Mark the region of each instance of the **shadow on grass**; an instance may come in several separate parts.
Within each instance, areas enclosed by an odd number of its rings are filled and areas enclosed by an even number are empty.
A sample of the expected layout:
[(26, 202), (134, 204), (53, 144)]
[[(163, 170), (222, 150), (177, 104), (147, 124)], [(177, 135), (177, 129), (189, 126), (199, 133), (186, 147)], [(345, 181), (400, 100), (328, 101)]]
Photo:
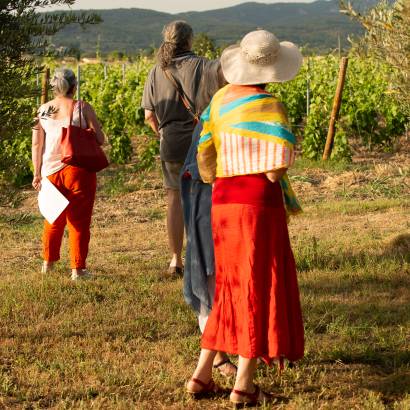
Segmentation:
[[(384, 293), (384, 298), (386, 291), (390, 293), (398, 289), (406, 290), (410, 288), (410, 276), (406, 274), (398, 274), (394, 277), (382, 277), (375, 275), (357, 275), (350, 277), (344, 276), (338, 276), (333, 282), (325, 281), (311, 281), (302, 283), (301, 288), (310, 295), (318, 297), (328, 296), (344, 298), (352, 297), (352, 294), (362, 294), (362, 297), (365, 298), (364, 294), (375, 296), (379, 293)], [(390, 300), (392, 308), (395, 305), (395, 301), (392, 297)], [(363, 308), (369, 307), (369, 303), (363, 305)], [(380, 300), (374, 300), (375, 303), (380, 303)], [(408, 309), (410, 306), (402, 306)], [(408, 294), (406, 298), (410, 298)]]
[(19, 228), (23, 226), (26, 226), (31, 225), (35, 222), (42, 219), (39, 215), (37, 215), (29, 213), (20, 213), (18, 214), (8, 215), (4, 214), (0, 215), (0, 224), (5, 224), (13, 228)]
[(10, 183), (5, 181), (0, 178), (0, 207), (13, 208), (13, 209), (18, 208), (21, 204), (24, 198), (21, 189), (14, 186)]
[(321, 255), (310, 268), (327, 270), (330, 274), (334, 270), (341, 269), (334, 276), (318, 277), (315, 272), (302, 278), (301, 287), (303, 298), (307, 338), (312, 337), (321, 345), (313, 348), (319, 357), (319, 363), (342, 363), (346, 365), (353, 364), (370, 366), (369, 389), (384, 393), (394, 390), (398, 393), (402, 394), (408, 391), (410, 381), (404, 382), (410, 363), (410, 352), (408, 348), (408, 322), (410, 315), (410, 277), (405, 267), (410, 255), (410, 234), (396, 236), (377, 256), (364, 252), (358, 254), (348, 253)]
[(366, 387), (371, 390), (379, 392), (385, 395), (402, 395), (410, 392), (410, 381), (409, 372), (404, 370), (403, 372), (399, 372), (394, 374), (385, 375), (385, 377), (381, 379), (374, 380), (370, 380), (366, 383)]
[(387, 396), (402, 396), (406, 394), (410, 391), (410, 379), (409, 375), (410, 355), (410, 351), (398, 351), (373, 348), (370, 345), (367, 349), (361, 352), (339, 351), (332, 352), (332, 356), (327, 359), (321, 361), (321, 363), (330, 363), (341, 362), (346, 365), (368, 365), (367, 376), (360, 381), (360, 387), (368, 389)]
[(300, 250), (295, 252), (297, 268), (300, 273), (314, 269), (325, 269), (336, 270), (349, 267), (354, 269), (366, 267), (374, 265), (374, 266), (391, 262), (400, 263), (410, 263), (410, 234), (402, 234), (393, 239), (385, 248), (381, 253), (372, 253), (363, 251), (358, 253), (348, 252), (340, 252), (336, 254), (321, 250), (317, 239), (313, 237), (310, 245)]
[(363, 364), (377, 366), (379, 371), (382, 369), (387, 373), (391, 373), (396, 372), (397, 369), (401, 367), (407, 367), (410, 363), (410, 352), (401, 350), (399, 351), (388, 350), (385, 348), (373, 348), (371, 346), (360, 352), (352, 352), (345, 350), (335, 350), (326, 358), (321, 361), (323, 363), (333, 363), (336, 361), (346, 364)]

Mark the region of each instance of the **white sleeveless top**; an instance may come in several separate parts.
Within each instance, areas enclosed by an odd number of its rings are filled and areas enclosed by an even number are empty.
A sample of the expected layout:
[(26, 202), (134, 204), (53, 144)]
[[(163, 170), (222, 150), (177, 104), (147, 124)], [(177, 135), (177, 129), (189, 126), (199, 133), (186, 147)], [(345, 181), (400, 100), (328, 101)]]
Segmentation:
[[(63, 127), (67, 128), (71, 122), (69, 117), (57, 120), (50, 117), (46, 117), (44, 118), (40, 118), (40, 123), (45, 132), (45, 141), (43, 149), (42, 164), (41, 173), (42, 177), (46, 177), (55, 173), (64, 168), (67, 165), (61, 162), (62, 157), (61, 146), (62, 129)], [(72, 125), (80, 127), (79, 107), (81, 103), (77, 101), (74, 108)], [(81, 109), (81, 124), (82, 128), (87, 128), (87, 123), (84, 116), (84, 106), (81, 101), (82, 106)], [(46, 111), (44, 105), (40, 107), (40, 112)]]

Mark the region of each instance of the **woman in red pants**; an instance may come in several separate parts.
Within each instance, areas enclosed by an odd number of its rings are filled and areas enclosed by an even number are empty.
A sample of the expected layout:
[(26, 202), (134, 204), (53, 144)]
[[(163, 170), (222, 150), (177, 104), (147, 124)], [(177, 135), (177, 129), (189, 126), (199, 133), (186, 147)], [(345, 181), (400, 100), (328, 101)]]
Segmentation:
[(60, 248), (66, 224), (69, 232), (70, 254), (72, 273), (71, 278), (74, 280), (91, 277), (91, 273), (86, 268), (86, 260), (88, 253), (90, 237), (90, 227), (96, 189), (96, 172), (90, 172), (83, 168), (76, 167), (62, 163), (61, 144), (62, 128), (69, 126), (72, 112), (72, 125), (92, 128), (96, 134), (97, 142), (102, 146), (105, 138), (93, 108), (88, 104), (81, 101), (73, 101), (76, 89), (77, 81), (74, 72), (68, 69), (62, 69), (56, 71), (51, 81), (51, 85), (55, 94), (55, 98), (39, 108), (39, 124), (33, 129), (32, 146), (32, 158), (34, 170), (33, 187), (40, 191), (42, 178), (48, 178), (55, 186), (69, 201), (69, 205), (52, 225), (45, 221), (43, 236), (43, 261), (42, 272), (46, 273), (53, 269), (54, 263), (60, 259)]
[(203, 181), (214, 183), (212, 198), (212, 225), (215, 253), (216, 285), (214, 303), (202, 337), (202, 348), (197, 367), (187, 386), (188, 392), (197, 397), (218, 390), (212, 380), (212, 364), (217, 350), (239, 356), (238, 370), (230, 399), (236, 405), (259, 405), (268, 398), (253, 382), (258, 357), (269, 363), (276, 359), (282, 364), (285, 359), (293, 362), (304, 356), (304, 336), (295, 263), (290, 244), (287, 226), (287, 215), (296, 213), (301, 210), (289, 182), (286, 172), (294, 160), (295, 137), (290, 130), (285, 110), (280, 102), (264, 89), (267, 83), (288, 81), (297, 75), (303, 59), (296, 46), (287, 42), (280, 43), (273, 34), (260, 29), (245, 36), (240, 45), (231, 46), (222, 53), (221, 62), (224, 75), (229, 84), (215, 94), (209, 108), (201, 115), (204, 128), (198, 147), (198, 166)]

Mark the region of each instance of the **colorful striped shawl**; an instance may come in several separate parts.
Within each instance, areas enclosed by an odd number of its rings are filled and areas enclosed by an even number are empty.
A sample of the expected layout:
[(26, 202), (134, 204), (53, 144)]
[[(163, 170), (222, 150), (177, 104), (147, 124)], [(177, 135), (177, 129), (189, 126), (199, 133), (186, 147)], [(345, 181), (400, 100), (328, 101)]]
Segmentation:
[[(216, 93), (211, 103), (201, 117), (203, 128), (198, 147), (198, 163), (201, 176), (205, 182), (211, 182), (217, 177), (227, 177), (268, 172), (273, 170), (290, 167), (294, 161), (294, 147), (296, 140), (289, 127), (286, 114), (281, 103), (269, 93), (257, 86), (244, 86), (228, 85)], [(292, 189), (287, 174), (280, 181), (288, 214), (295, 214), (300, 212), (301, 208)]]

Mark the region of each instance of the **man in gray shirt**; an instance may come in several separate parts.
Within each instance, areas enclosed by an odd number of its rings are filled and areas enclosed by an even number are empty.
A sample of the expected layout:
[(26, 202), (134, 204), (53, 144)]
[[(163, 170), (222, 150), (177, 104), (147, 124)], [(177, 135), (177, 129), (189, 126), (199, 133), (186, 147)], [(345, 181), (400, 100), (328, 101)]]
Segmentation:
[(219, 61), (210, 61), (192, 52), (193, 34), (192, 28), (185, 21), (174, 21), (165, 26), (163, 32), (163, 42), (158, 53), (158, 63), (151, 71), (146, 82), (141, 106), (145, 109), (145, 118), (160, 140), (160, 154), (165, 187), (167, 191), (168, 200), (167, 223), (170, 250), (172, 254), (169, 270), (170, 274), (179, 275), (183, 273), (182, 255), (184, 227), (180, 193), (180, 183), (179, 176), (191, 142), (192, 134), (196, 124), (196, 119), (206, 107), (214, 93), (220, 88), (219, 81), (221, 77)]

